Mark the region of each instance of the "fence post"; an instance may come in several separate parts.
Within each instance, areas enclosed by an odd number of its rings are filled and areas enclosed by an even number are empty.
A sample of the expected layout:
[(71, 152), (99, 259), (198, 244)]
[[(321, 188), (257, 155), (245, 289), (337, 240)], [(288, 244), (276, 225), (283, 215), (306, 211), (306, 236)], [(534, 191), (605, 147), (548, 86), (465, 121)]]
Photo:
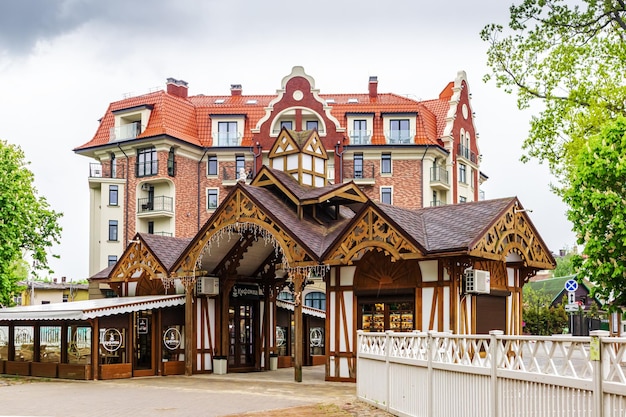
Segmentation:
[(589, 357), (592, 362), (593, 370), (594, 395), (593, 399), (594, 409), (594, 417), (603, 417), (603, 367), (602, 348), (603, 348), (600, 337), (609, 336), (610, 332), (603, 330), (595, 330), (590, 332), (591, 339)]
[(390, 370), (390, 365), (389, 356), (390, 358), (391, 337), (393, 334), (393, 330), (387, 330), (385, 333), (385, 341), (384, 345), (385, 353), (385, 365), (386, 369), (385, 369), (387, 385), (386, 383), (386, 392), (385, 405), (384, 410), (389, 412), (390, 401), (391, 395), (390, 388), (391, 384), (390, 377), (391, 379)]
[(428, 367), (427, 401), (427, 417), (434, 417), (434, 394), (433, 385), (434, 381), (433, 368), (433, 356), (435, 353), (435, 345), (434, 347), (435, 340), (433, 336), (436, 333), (432, 330), (429, 330), (427, 337), (427, 353), (428, 357), (427, 361)]
[(500, 351), (498, 344), (498, 337), (505, 333), (501, 330), (492, 330), (489, 332), (490, 338), (489, 353), (491, 360), (490, 406), (490, 417), (499, 417), (498, 388), (498, 380), (497, 371), (500, 360)]

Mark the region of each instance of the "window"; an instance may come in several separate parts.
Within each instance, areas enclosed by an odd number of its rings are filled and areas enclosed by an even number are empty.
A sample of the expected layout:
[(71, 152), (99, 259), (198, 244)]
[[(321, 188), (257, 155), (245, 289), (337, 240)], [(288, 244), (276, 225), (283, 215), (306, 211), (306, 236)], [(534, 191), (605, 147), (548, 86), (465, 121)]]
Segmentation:
[(318, 121), (306, 121), (306, 130), (318, 130)]
[(392, 168), (391, 155), (392, 154), (386, 153), (381, 155), (381, 173), (385, 174), (389, 174), (392, 172)]
[(108, 266), (112, 266), (116, 264), (117, 262), (117, 255), (108, 255)]
[(22, 305), (22, 298), (21, 294), (19, 295), (17, 295), (13, 296), (13, 301), (16, 306), (18, 306)]
[(467, 184), (467, 166), (464, 164), (460, 163), (459, 166), (459, 181), (462, 183)]
[(151, 148), (138, 149), (137, 155), (136, 172), (137, 177), (142, 177), (146, 176), (155, 175), (158, 173), (158, 162), (156, 150), (153, 146)]
[(358, 145), (363, 144), (369, 144), (370, 140), (369, 134), (367, 130), (367, 120), (353, 120), (353, 130), (351, 136), (351, 140), (352, 144)]
[(116, 158), (114, 153), (111, 153), (111, 178), (117, 178), (117, 163)]
[(356, 153), (354, 156), (354, 178), (363, 178), (363, 154), (361, 153)]
[(108, 239), (110, 241), (117, 241), (118, 239), (118, 221), (116, 220), (109, 220), (109, 224)]
[(240, 177), (240, 175), (239, 175), (242, 169), (245, 171), (245, 156), (243, 155), (236, 155), (236, 175), (238, 180)]
[(321, 292), (312, 292), (305, 295), (305, 306), (316, 308), (322, 310), (326, 310), (326, 301), (325, 294)]
[(408, 119), (391, 119), (390, 122), (390, 132), (389, 139), (390, 143), (410, 143), (412, 138), (410, 134), (410, 124)]
[(209, 210), (213, 210), (217, 208), (218, 204), (218, 189), (215, 188), (211, 188), (207, 190), (207, 209)]
[(68, 302), (69, 298), (69, 295), (67, 294), (63, 294), (62, 297), (62, 302)]
[(169, 150), (167, 165), (168, 173), (169, 176), (175, 176), (176, 166), (175, 155), (175, 151), (173, 147)]
[(290, 130), (292, 130), (292, 121), (281, 121), (280, 124), (281, 129), (284, 128)]
[(218, 146), (238, 146), (239, 144), (238, 137), (237, 122), (218, 122)]
[(154, 221), (148, 221), (148, 234), (154, 234)]
[(207, 170), (207, 174), (210, 176), (214, 176), (218, 175), (218, 167), (217, 156), (215, 155), (211, 155), (208, 157)]
[(460, 196), (459, 199), (459, 203), (465, 203), (467, 202), (467, 198), (464, 196)]
[(380, 198), (382, 203), (388, 204), (392, 204), (392, 188), (390, 187), (381, 187), (380, 192)]
[(118, 204), (118, 186), (116, 185), (110, 185), (109, 188), (109, 205), (112, 206), (117, 206)]
[(294, 297), (292, 293), (288, 291), (283, 291), (278, 294), (277, 299), (280, 300), (289, 301), (293, 302), (294, 301)]

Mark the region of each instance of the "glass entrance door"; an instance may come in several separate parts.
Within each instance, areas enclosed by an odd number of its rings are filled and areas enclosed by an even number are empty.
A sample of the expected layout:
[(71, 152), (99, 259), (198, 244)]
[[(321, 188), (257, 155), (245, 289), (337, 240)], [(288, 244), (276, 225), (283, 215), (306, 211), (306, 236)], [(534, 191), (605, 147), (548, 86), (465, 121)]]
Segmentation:
[(242, 300), (235, 301), (231, 300), (231, 304), (229, 308), (229, 337), (230, 341), (228, 363), (230, 369), (240, 369), (253, 368), (255, 365), (255, 347), (254, 343), (255, 329), (255, 317), (256, 303), (250, 301)]
[(134, 317), (134, 329), (133, 364), (133, 376), (145, 376), (154, 375), (153, 353), (153, 343), (152, 338), (153, 334), (152, 330), (153, 318), (152, 310), (142, 311), (133, 313)]

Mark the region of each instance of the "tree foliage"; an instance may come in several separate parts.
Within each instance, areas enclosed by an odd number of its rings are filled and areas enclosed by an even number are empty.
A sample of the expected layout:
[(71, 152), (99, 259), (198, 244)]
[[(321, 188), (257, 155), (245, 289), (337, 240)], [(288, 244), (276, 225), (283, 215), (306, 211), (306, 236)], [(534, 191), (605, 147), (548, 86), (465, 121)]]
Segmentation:
[(51, 210), (47, 201), (44, 197), (38, 196), (33, 184), (34, 175), (27, 167), (23, 151), (19, 147), (0, 140), (0, 303), (4, 305), (11, 305), (13, 295), (18, 289), (15, 282), (23, 278), (23, 272), (20, 266), (23, 259), (27, 256), (32, 262), (32, 270), (35, 274), (39, 271), (51, 272), (48, 265), (48, 251), (52, 245), (59, 242), (61, 231), (58, 221), (62, 214)]
[(605, 127), (601, 134), (591, 137), (581, 150), (575, 162), (571, 183), (563, 193), (565, 201), (569, 207), (568, 218), (573, 222), (574, 228), (579, 234), (579, 243), (584, 244), (583, 256), (575, 259), (575, 266), (580, 267), (579, 276), (588, 277), (594, 284), (594, 294), (605, 302), (609, 302), (616, 306), (626, 306), (626, 117), (619, 117), (615, 122)]
[(576, 154), (589, 135), (598, 132), (598, 127), (617, 116), (626, 114), (626, 0), (582, 0), (574, 3), (563, 0), (524, 0), (519, 6), (511, 5), (508, 29), (498, 24), (490, 24), (481, 31), (481, 38), (489, 44), (487, 57), (491, 72), (484, 79), (494, 79), (497, 86), (509, 93), (517, 93), (518, 108), (526, 109), (534, 102), (540, 102), (541, 112), (531, 119), (529, 133), (523, 145), (525, 153), (522, 159), (536, 158), (542, 162), (547, 162), (557, 178), (566, 180)]
[(556, 258), (556, 266), (553, 272), (553, 277), (563, 277), (577, 274), (576, 273), (576, 269), (574, 266), (573, 259), (578, 255), (573, 252), (570, 252)]
[(568, 318), (562, 303), (557, 307), (551, 306), (552, 299), (544, 292), (534, 290), (529, 286), (525, 286), (523, 295), (524, 299), (523, 310), (522, 314), (524, 323), (524, 332), (533, 335), (549, 335), (562, 333), (568, 322)]

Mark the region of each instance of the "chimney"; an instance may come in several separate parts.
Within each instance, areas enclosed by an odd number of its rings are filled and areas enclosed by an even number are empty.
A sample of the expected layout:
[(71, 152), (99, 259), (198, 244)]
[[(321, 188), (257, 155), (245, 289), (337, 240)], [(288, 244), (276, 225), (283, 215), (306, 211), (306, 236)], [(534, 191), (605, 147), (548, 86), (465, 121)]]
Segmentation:
[(168, 94), (182, 98), (188, 98), (188, 83), (182, 80), (178, 80), (173, 78), (167, 78), (166, 87), (167, 85), (167, 92)]
[(242, 85), (240, 84), (231, 84), (231, 95), (234, 96), (241, 96), (242, 94)]
[(53, 283), (56, 284), (57, 282), (57, 278), (53, 278)]
[(62, 283), (66, 283), (66, 278), (64, 275), (62, 278), (61, 276), (61, 281)]
[(372, 98), (377, 98), (377, 85), (378, 81), (377, 80), (377, 76), (370, 76), (369, 79), (369, 97)]

